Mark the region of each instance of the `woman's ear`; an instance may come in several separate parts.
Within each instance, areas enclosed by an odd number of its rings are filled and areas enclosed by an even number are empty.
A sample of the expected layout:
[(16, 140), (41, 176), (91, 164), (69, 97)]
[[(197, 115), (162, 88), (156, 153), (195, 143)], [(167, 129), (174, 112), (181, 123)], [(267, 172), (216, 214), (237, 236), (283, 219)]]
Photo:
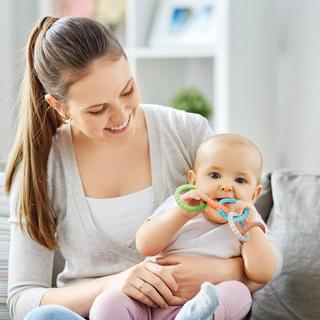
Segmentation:
[(255, 201), (261, 194), (263, 190), (263, 188), (261, 184), (257, 186), (253, 195), (252, 200)]
[(196, 182), (196, 174), (193, 170), (189, 170), (188, 173), (188, 180), (189, 184), (190, 184), (194, 185)]
[(62, 119), (64, 119), (68, 118), (68, 114), (67, 109), (61, 101), (55, 98), (51, 95), (50, 94), (46, 94), (45, 97), (46, 102), (57, 112), (59, 113)]

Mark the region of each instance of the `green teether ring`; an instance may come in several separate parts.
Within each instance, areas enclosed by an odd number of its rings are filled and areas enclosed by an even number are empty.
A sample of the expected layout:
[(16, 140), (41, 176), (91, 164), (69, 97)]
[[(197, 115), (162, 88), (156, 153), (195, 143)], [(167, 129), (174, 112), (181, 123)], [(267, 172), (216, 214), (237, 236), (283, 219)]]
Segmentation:
[(180, 195), (185, 192), (192, 190), (197, 189), (197, 187), (191, 184), (186, 184), (177, 188), (175, 192), (175, 200), (179, 207), (183, 209), (184, 210), (191, 212), (199, 212), (206, 208), (207, 204), (206, 202), (201, 202), (200, 205), (196, 206), (193, 206), (185, 204), (181, 199)]

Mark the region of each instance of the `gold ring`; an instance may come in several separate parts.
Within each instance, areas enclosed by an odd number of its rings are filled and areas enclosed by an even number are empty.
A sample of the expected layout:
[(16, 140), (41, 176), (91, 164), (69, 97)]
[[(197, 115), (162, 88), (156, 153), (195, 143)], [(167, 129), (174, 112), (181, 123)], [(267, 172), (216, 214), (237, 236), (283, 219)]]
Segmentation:
[(145, 282), (143, 280), (138, 289), (140, 292)]

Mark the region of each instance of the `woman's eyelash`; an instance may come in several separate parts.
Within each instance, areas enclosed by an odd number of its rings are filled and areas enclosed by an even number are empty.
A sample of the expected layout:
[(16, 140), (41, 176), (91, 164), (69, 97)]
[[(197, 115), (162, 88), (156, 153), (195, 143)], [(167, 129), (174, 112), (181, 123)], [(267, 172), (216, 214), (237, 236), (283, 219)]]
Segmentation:
[(130, 90), (127, 92), (122, 94), (122, 96), (126, 96), (130, 95), (133, 91), (133, 86), (131, 86)]
[[(93, 115), (97, 115), (104, 112), (107, 108), (104, 104), (103, 106), (100, 110), (96, 111), (89, 111), (89, 114)], [(122, 94), (123, 97), (128, 96), (132, 93), (134, 89), (132, 85), (130, 89), (128, 92)]]
[(107, 109), (106, 105), (103, 105), (101, 109), (97, 111), (89, 111), (90, 114), (95, 115), (102, 113)]

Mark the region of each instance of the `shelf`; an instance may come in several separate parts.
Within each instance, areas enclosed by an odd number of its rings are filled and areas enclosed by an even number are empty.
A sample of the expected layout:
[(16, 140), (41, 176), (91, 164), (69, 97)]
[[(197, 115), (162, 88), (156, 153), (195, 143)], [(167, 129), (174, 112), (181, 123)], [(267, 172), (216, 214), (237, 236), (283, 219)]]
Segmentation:
[(159, 48), (153, 47), (147, 47), (125, 48), (128, 55), (136, 58), (137, 59), (159, 59), (182, 58), (214, 58), (216, 50), (214, 46), (196, 47), (188, 47), (186, 46), (182, 47), (163, 47)]

